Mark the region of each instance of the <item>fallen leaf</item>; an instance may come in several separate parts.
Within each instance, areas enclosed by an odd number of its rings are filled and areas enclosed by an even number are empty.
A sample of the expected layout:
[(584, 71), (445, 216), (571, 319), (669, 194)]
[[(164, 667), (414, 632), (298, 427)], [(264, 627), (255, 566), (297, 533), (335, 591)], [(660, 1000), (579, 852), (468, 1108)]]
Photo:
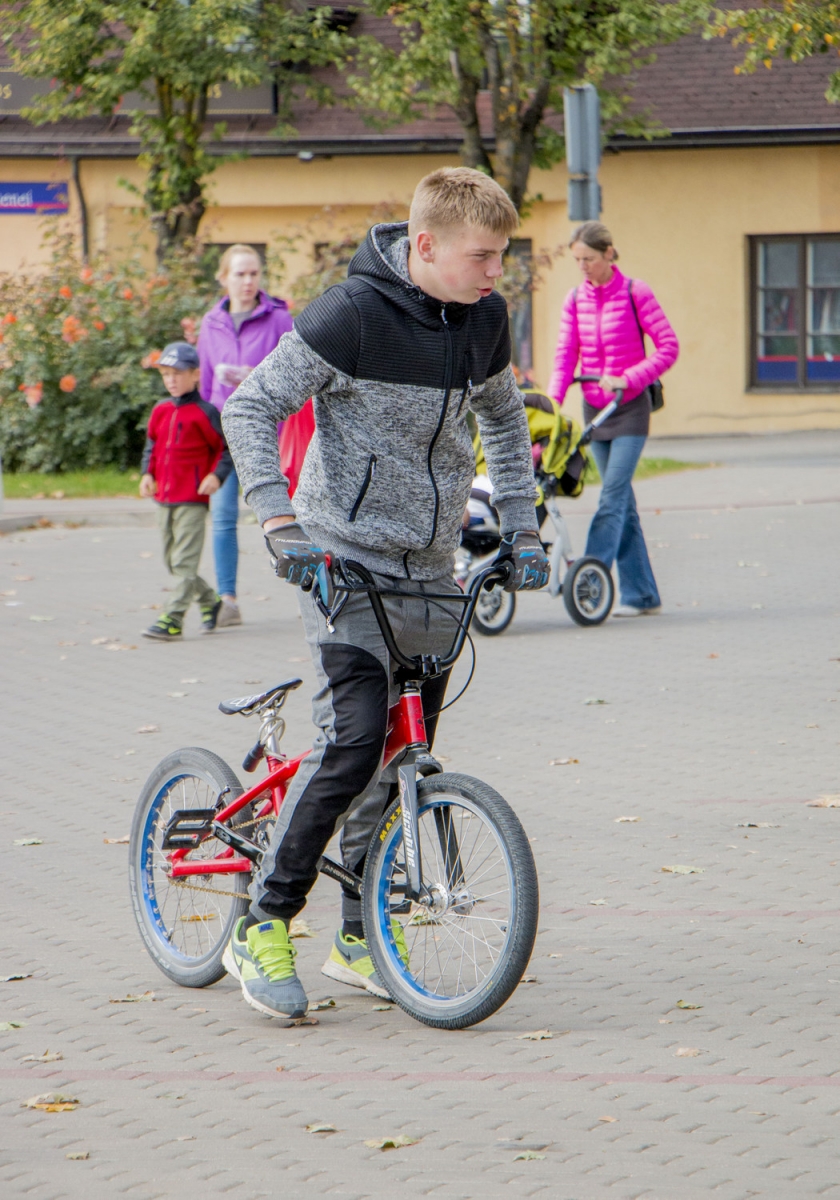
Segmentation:
[(547, 957), (551, 959), (562, 959), (564, 954), (560, 953), (550, 953)]
[(705, 869), (694, 866), (680, 865), (673, 865), (671, 866), (663, 866), (661, 869), (662, 872), (683, 875), (704, 873)]
[(603, 898), (598, 899), (590, 901), (589, 904), (595, 906), (602, 906), (607, 904), (607, 900)]
[(312, 1026), (317, 1026), (320, 1020), (316, 1017), (306, 1016), (301, 1018), (294, 1018), (290, 1020), (288, 1027), (294, 1027), (303, 1025)]
[(777, 828), (781, 827), (778, 823), (760, 822), (739, 822), (735, 827), (754, 828)]
[(136, 650), (138, 646), (134, 645), (113, 642), (104, 647), (107, 651), (117, 651)]
[(278, 1065), (280, 1066), (276, 1066), (275, 1070), (278, 1072), (283, 1072), (286, 1068), (282, 1065)]
[(81, 1104), (77, 1097), (61, 1093), (47, 1093), (34, 1096), (23, 1102), (20, 1106), (50, 1112), (71, 1111)]
[(535, 975), (531, 974), (527, 974), (522, 976), (520, 983), (527, 984), (534, 984), (538, 983), (538, 979)]
[(583, 701), (584, 706), (588, 706), (605, 705), (608, 703), (606, 700), (597, 698), (588, 698)]
[(640, 817), (636, 816), (621, 816), (614, 819), (614, 823), (634, 823), (640, 821)]
[(174, 698), (185, 698), (188, 694), (180, 691), (171, 692), (167, 693), (169, 697)]
[(144, 551), (146, 552), (140, 552), (139, 556), (144, 559), (152, 558), (152, 552)]
[(715, 653), (710, 653), (707, 657), (710, 659), (717, 659), (719, 658), (719, 654)]
[(754, 604), (752, 605), (751, 606), (752, 610), (760, 610), (764, 609), (765, 606), (762, 604)]
[(154, 733), (160, 731), (159, 726), (152, 724), (140, 726), (136, 731), (138, 733)]
[(394, 1005), (392, 1004), (382, 1004), (373, 1006), (372, 1011), (377, 1012), (388, 1012), (393, 1011)]
[(23, 1028), (26, 1023), (12, 1020), (13, 1021), (8, 1021), (0, 1022), (0, 1031), (9, 1031), (15, 1029)]
[(710, 534), (706, 533), (695, 533), (690, 535), (692, 540), (707, 540), (710, 538)]
[(528, 1032), (517, 1036), (516, 1040), (530, 1040), (535, 1041), (550, 1040), (553, 1038), (553, 1034), (547, 1030), (537, 1030), (532, 1032)]
[(122, 998), (110, 998), (109, 1003), (114, 1004), (143, 1002), (159, 1000), (160, 998), (156, 997), (154, 991), (147, 991), (141, 994), (129, 994)]
[(114, 640), (116, 640), (110, 637), (101, 636), (91, 640), (91, 645), (97, 646), (100, 645), (105, 645)]
[(15, 839), (13, 844), (16, 846), (24, 846), (43, 845), (43, 839), (37, 838), (22, 838), (20, 839)]
[(528, 1150), (524, 1150), (515, 1156), (513, 1161), (524, 1161), (543, 1160), (546, 1158), (546, 1154)]
[(27, 1062), (46, 1063), (63, 1060), (64, 1055), (60, 1052), (51, 1052), (47, 1049), (41, 1056), (29, 1055), (20, 1060), (23, 1063)]
[[(182, 916), (178, 918), (182, 923), (192, 923), (213, 921), (218, 918), (218, 913), (208, 913), (206, 914), (192, 914), (188, 916)], [(128, 838), (122, 840), (128, 841)]]
[(178, 1142), (183, 1142), (191, 1140), (196, 1140), (195, 1135), (182, 1135), (175, 1139)]
[(76, 646), (79, 644), (75, 641), (61, 640), (57, 644), (60, 646)]
[(549, 761), (549, 766), (578, 764), (580, 760), (576, 758), (559, 758), (557, 759), (553, 759)]
[(21, 981), (32, 977), (32, 973), (15, 973), (0, 978), (0, 982), (4, 982)]
[(246, 679), (242, 682), (249, 685), (258, 685), (263, 683), (263, 679)]
[(815, 723), (809, 723), (811, 724), (806, 724), (805, 728), (811, 729), (815, 729), (819, 728), (819, 725)]
[(817, 800), (810, 802), (807, 806), (813, 807), (834, 808), (840, 808), (840, 794), (828, 794), (820, 796)]
[(327, 998), (310, 1005), (310, 1011), (319, 1011), (336, 1008), (336, 1004), (335, 1000), (331, 998)]
[(186, 678), (179, 681), (183, 684), (196, 684), (202, 682), (197, 678)]
[(661, 1018), (660, 1020), (659, 1018), (659, 1024), (663, 1025), (670, 1024), (673, 1022), (669, 1019), (665, 1018)]
[(760, 563), (741, 560), (739, 560), (737, 566), (743, 568), (756, 568), (760, 566)]
[(128, 844), (130, 840), (130, 835), (125, 835), (118, 838), (109, 838), (107, 837), (103, 839), (104, 844), (115, 844), (119, 845), (124, 844)]
[(69, 1160), (73, 1160), (78, 1161), (90, 1159), (90, 1151), (76, 1151), (67, 1153), (65, 1157)]
[(675, 1057), (697, 1057), (701, 1052), (698, 1048), (688, 1047), (679, 1047), (675, 1053)]
[(417, 1144), (421, 1139), (409, 1137), (408, 1135), (397, 1135), (399, 1136), (367, 1140), (363, 1143), (370, 1148), (383, 1151), (397, 1149)]
[(303, 918), (293, 918), (290, 924), (288, 932), (290, 938), (315, 938), (317, 935)]
[(29, 581), (33, 581), (34, 577), (30, 575), (15, 575), (13, 580), (20, 582)]
[(258, 595), (253, 597), (254, 601), (261, 602), (268, 601), (270, 597), (267, 595)]
[(697, 1010), (702, 1009), (703, 1005), (693, 1004), (683, 1000), (678, 1000), (676, 1003), (676, 1007), (683, 1010)]
[(33, 615), (35, 614), (29, 616), (29, 620), (35, 622), (50, 622), (56, 619), (52, 616)]
[(320, 1133), (334, 1133), (338, 1132), (337, 1128), (332, 1124), (314, 1123), (306, 1126), (306, 1132), (311, 1134)]
[(607, 1115), (599, 1117), (599, 1121), (605, 1123), (616, 1123), (618, 1119), (612, 1116)]

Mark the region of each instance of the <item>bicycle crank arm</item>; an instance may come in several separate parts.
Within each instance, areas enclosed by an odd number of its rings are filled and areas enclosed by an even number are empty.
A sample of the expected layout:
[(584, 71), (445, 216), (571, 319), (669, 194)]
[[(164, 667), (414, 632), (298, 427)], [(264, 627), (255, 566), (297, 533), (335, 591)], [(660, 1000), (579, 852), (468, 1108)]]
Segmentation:
[(357, 897), (361, 897), (362, 879), (357, 875), (326, 856), (322, 856), (318, 861), (317, 868), (319, 872), (340, 883), (346, 889), (354, 893)]
[(225, 825), (217, 821), (213, 821), (210, 830), (214, 836), (225, 844), (231, 847), (256, 864), (260, 863), (263, 853), (262, 849), (250, 840), (236, 833)]
[(422, 883), (422, 868), (420, 851), (417, 786), (415, 765), (399, 767), (398, 773), (403, 833), (403, 845), (406, 863), (407, 883), (405, 894), (407, 899), (423, 903), (429, 900), (427, 890)]

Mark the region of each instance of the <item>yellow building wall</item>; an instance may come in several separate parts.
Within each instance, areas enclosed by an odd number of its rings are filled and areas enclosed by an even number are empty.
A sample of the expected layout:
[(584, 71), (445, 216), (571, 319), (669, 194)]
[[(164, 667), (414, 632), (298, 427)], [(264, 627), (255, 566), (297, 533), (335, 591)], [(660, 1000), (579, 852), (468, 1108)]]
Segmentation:
[[(649, 150), (606, 155), (601, 170), (605, 222), (612, 231), (625, 273), (646, 280), (653, 288), (681, 340), (681, 359), (666, 378), (666, 408), (654, 417), (654, 433), (676, 435), (840, 427), (840, 393), (749, 392), (749, 295), (747, 236), (751, 234), (840, 232), (840, 146), (701, 150)], [(376, 207), (386, 206), (402, 218), (418, 179), (436, 167), (458, 161), (447, 155), (370, 155), (313, 159), (263, 158), (223, 164), (209, 182), (210, 205), (201, 228), (206, 239), (216, 242), (250, 241), (272, 243), (297, 234), (299, 243), (287, 253), (285, 284), (311, 264), (311, 245), (364, 223)], [(117, 182), (122, 177), (142, 187), (143, 175), (131, 161), (82, 160), (81, 181), (87, 204), (92, 249), (123, 248), (139, 236), (151, 261), (152, 249), (134, 197)], [(567, 250), (555, 258), (533, 300), (535, 379), (548, 382), (563, 298), (578, 280), (574, 261)], [(532, 192), (540, 195), (521, 229), (537, 249), (556, 250), (568, 241), (565, 168), (532, 174)], [(33, 216), (0, 216), (0, 271), (41, 262), (41, 222)], [(69, 180), (69, 163), (44, 160), (0, 159), (0, 180)], [(567, 400), (572, 414), (580, 412), (578, 389)], [(71, 188), (71, 222), (78, 223), (77, 203)]]

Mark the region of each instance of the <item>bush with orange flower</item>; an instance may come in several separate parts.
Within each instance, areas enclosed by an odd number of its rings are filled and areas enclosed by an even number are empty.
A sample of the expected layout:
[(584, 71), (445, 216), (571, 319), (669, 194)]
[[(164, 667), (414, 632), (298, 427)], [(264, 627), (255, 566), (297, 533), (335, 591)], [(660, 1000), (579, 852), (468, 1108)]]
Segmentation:
[(139, 465), (149, 410), (162, 393), (159, 375), (152, 368), (166, 342), (195, 338), (201, 316), (218, 298), (218, 285), (200, 247), (189, 248), (160, 268), (148, 269), (137, 254), (82, 264), (70, 235), (51, 233), (51, 257), (45, 268), (28, 275), (0, 275), (0, 453), (6, 471), (27, 470), (60, 471), (108, 465), (124, 468)]

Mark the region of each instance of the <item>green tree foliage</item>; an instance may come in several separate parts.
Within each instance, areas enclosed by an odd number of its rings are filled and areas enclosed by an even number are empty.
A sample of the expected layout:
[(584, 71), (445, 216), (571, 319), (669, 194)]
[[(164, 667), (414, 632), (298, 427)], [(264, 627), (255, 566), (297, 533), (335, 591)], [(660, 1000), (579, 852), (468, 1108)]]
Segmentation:
[[(520, 209), (525, 200), (531, 166), (547, 167), (563, 158), (563, 140), (545, 117), (562, 111), (562, 89), (573, 82), (590, 81), (600, 87), (606, 119), (636, 132), (650, 131), (644, 120), (627, 116), (628, 97), (610, 81), (648, 60), (653, 47), (677, 39), (696, 25), (698, 9), (693, 0), (397, 0), (369, 0), (369, 7), (380, 16), (390, 16), (401, 32), (402, 46), (396, 50), (371, 37), (357, 39), (350, 80), (360, 103), (386, 116), (383, 120), (406, 121), (446, 104), (456, 115), (463, 134), (461, 156), (465, 164), (492, 173)], [(489, 90), (496, 152), (489, 154), (480, 135), (479, 95)]]
[[(745, 56), (741, 65), (735, 68), (736, 73), (751, 73), (761, 66), (770, 70), (774, 59), (781, 56), (797, 63), (815, 54), (840, 54), (840, 5), (834, 0), (785, 0), (775, 6), (727, 10), (716, 9), (712, 12), (706, 36), (732, 36), (733, 45), (745, 47)], [(832, 103), (840, 102), (840, 67), (832, 74), (825, 97)]]
[(329, 25), (330, 9), (320, 8), (314, 12), (277, 0), (0, 0), (0, 29), (15, 68), (27, 76), (55, 81), (49, 93), (37, 99), (25, 115), (38, 122), (118, 112), (126, 96), (139, 96), (147, 111), (134, 110), (131, 129), (141, 142), (140, 163), (148, 170), (144, 200), (156, 234), (159, 260), (163, 261), (170, 247), (195, 236), (206, 205), (204, 181), (220, 160), (208, 144), (225, 133), (222, 122), (208, 133), (208, 99), (211, 89), (225, 82), (237, 87), (277, 83), (282, 117), (297, 87), (305, 86), (324, 100), (325, 92), (301, 71), (304, 65), (331, 62), (342, 36)]
[(167, 341), (196, 339), (200, 317), (219, 296), (198, 248), (185, 246), (169, 257), (166, 274), (146, 268), (138, 255), (83, 264), (69, 232), (51, 234), (52, 256), (47, 266), (28, 276), (19, 273), (0, 276), (0, 451), (6, 471), (64, 471), (111, 465), (123, 468), (139, 465), (148, 413), (163, 391), (157, 370), (149, 369)]

